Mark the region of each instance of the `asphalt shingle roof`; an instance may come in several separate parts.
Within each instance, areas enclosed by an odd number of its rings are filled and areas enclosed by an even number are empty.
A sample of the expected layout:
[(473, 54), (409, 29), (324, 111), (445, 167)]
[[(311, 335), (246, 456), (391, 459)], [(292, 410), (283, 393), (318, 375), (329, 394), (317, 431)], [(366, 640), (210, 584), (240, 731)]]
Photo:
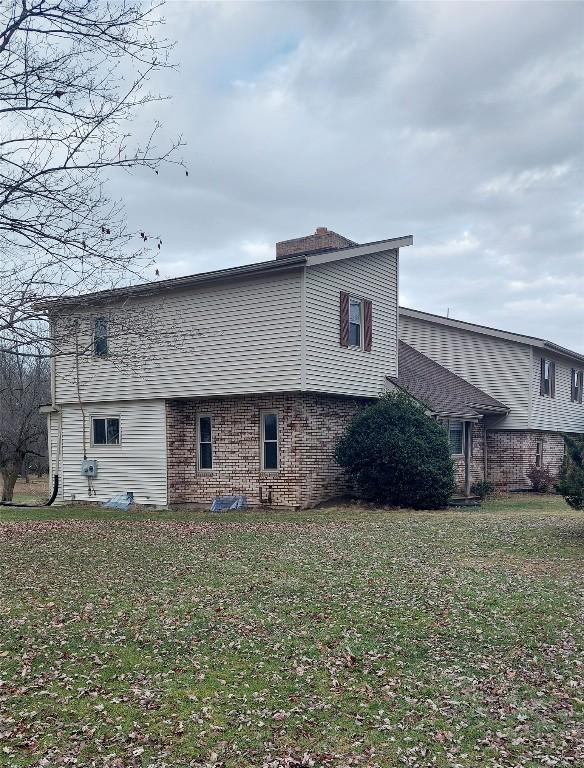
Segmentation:
[(510, 409), (502, 403), (400, 340), (399, 345), (399, 369), (398, 376), (388, 378), (393, 384), (406, 391), (436, 414), (471, 418), (491, 413), (500, 414), (507, 413)]

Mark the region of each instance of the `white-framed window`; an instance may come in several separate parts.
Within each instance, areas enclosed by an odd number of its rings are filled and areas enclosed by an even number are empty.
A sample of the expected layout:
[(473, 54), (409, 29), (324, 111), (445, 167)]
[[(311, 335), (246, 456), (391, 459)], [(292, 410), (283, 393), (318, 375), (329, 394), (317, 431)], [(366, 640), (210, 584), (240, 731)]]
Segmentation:
[(92, 422), (92, 445), (119, 445), (121, 440), (120, 423), (120, 418), (117, 416), (110, 416), (106, 417), (98, 416), (93, 416), (91, 420)]
[(363, 300), (354, 297), (350, 297), (349, 302), (349, 346), (357, 347), (361, 348), (363, 343)]
[(543, 440), (539, 438), (536, 442), (536, 447), (535, 466), (539, 468), (543, 466)]
[(584, 380), (584, 371), (572, 368), (571, 371), (571, 401), (582, 404), (583, 400)]
[(460, 420), (448, 420), (448, 433), (451, 455), (463, 455), (465, 446), (465, 437), (464, 422)]
[(108, 322), (106, 317), (96, 317), (94, 323), (94, 355), (98, 357), (106, 357), (108, 353)]
[(278, 438), (279, 426), (278, 414), (273, 411), (265, 411), (261, 413), (261, 468), (265, 471), (277, 471), (279, 468), (279, 442)]
[(555, 363), (552, 361), (541, 357), (541, 368), (540, 391), (540, 395), (544, 396), (555, 397)]
[(213, 430), (212, 417), (209, 415), (198, 415), (198, 466), (200, 470), (213, 470)]

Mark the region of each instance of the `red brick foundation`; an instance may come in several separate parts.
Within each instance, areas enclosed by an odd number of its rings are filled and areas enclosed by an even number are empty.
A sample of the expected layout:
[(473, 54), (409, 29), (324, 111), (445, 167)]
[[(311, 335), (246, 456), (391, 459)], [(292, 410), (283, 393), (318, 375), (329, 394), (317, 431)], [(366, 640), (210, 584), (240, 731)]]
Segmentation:
[(543, 464), (548, 467), (553, 475), (557, 476), (562, 464), (564, 453), (564, 442), (561, 434), (553, 432), (521, 431), (487, 430), (488, 478), (497, 488), (511, 490), (531, 487), (527, 476), (527, 472), (530, 466), (536, 463), (536, 445), (538, 440), (543, 440)]
[[(168, 475), (170, 503), (209, 503), (215, 495), (244, 494), (252, 505), (260, 502), (260, 490), (265, 499), (271, 490), (272, 505), (308, 507), (347, 492), (347, 486), (342, 470), (333, 460), (333, 451), (339, 438), (353, 414), (366, 401), (327, 395), (305, 394), (276, 394), (199, 400), (175, 400), (167, 402)], [(262, 410), (276, 410), (279, 416), (279, 453), (280, 469), (275, 472), (262, 472), (260, 462), (260, 414)], [(213, 470), (197, 470), (197, 414), (210, 415), (213, 421)]]

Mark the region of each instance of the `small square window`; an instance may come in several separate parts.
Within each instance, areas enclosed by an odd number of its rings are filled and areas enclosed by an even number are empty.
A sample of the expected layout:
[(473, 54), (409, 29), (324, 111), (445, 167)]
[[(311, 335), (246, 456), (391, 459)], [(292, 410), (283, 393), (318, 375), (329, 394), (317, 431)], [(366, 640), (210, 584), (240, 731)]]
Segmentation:
[(94, 445), (107, 445), (120, 443), (120, 422), (119, 417), (93, 417), (92, 422), (93, 432), (92, 436)]

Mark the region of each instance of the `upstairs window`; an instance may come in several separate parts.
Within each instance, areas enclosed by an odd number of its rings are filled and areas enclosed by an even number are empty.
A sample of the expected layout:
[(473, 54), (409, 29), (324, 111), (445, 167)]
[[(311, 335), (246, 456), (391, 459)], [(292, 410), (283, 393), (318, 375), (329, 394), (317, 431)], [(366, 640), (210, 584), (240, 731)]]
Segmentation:
[(571, 369), (571, 401), (576, 402), (581, 404), (583, 401), (584, 379), (584, 371), (575, 369)]
[(363, 305), (362, 301), (354, 298), (350, 298), (349, 307), (349, 346), (361, 347), (362, 325)]
[(94, 355), (100, 357), (105, 357), (108, 353), (108, 323), (107, 319), (103, 317), (95, 318), (94, 327)]
[(211, 470), (213, 467), (213, 455), (212, 432), (212, 421), (210, 416), (200, 416), (198, 422), (199, 446), (199, 469), (206, 470)]
[(279, 469), (278, 426), (278, 417), (276, 413), (270, 412), (266, 412), (261, 415), (262, 470), (274, 471)]
[(540, 395), (543, 396), (555, 397), (555, 362), (542, 358), (541, 357), (540, 370)]
[(92, 417), (92, 437), (93, 445), (107, 445), (120, 443), (120, 422), (119, 417)]
[(351, 347), (371, 352), (372, 344), (372, 301), (351, 296), (349, 293), (341, 292), (340, 297), (340, 344), (344, 347)]

